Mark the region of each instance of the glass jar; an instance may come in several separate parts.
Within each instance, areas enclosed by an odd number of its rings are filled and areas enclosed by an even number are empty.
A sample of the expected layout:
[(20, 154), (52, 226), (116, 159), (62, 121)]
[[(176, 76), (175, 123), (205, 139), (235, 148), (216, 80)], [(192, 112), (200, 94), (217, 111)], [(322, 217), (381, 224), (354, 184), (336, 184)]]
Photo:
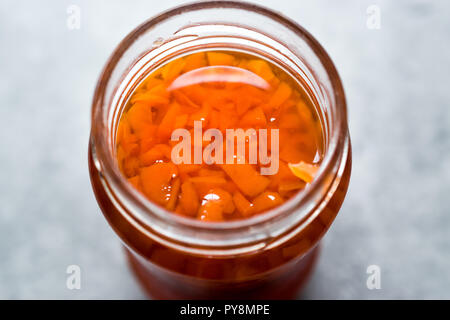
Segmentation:
[[(119, 45), (109, 59), (98, 81), (92, 105), (92, 123), (89, 150), (89, 166), (92, 185), (99, 205), (109, 223), (123, 242), (132, 268), (140, 282), (151, 297), (167, 299), (216, 299), (220, 298), (279, 299), (295, 298), (313, 269), (318, 253), (319, 241), (330, 226), (341, 206), (347, 190), (351, 171), (351, 150), (348, 129), (345, 97), (340, 78), (330, 58), (318, 42), (298, 24), (268, 9), (252, 4), (230, 1), (210, 1), (184, 5), (165, 12), (145, 22), (129, 34)], [(115, 137), (118, 120), (131, 93), (150, 72), (170, 59), (187, 52), (204, 48), (237, 48), (261, 55), (281, 65), (302, 83), (315, 104), (323, 128), (325, 148), (324, 158), (314, 181), (304, 190), (280, 206), (262, 214), (238, 221), (207, 223), (173, 214), (151, 202), (131, 186), (119, 171), (115, 158)]]

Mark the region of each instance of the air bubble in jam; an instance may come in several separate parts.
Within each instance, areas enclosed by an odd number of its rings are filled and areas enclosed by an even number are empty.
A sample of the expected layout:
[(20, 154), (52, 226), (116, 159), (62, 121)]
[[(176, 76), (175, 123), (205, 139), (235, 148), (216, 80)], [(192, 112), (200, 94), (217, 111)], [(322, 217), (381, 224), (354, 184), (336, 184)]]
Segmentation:
[[(323, 150), (322, 127), (314, 105), (300, 83), (281, 67), (259, 56), (238, 51), (203, 51), (185, 55), (175, 59), (151, 72), (132, 94), (120, 118), (116, 139), (116, 155), (119, 168), (130, 183), (150, 200), (180, 215), (206, 221), (226, 221), (247, 218), (279, 206), (307, 187), (313, 181), (322, 158)], [(227, 129), (267, 129), (269, 137), (272, 129), (279, 129), (279, 165), (277, 173), (272, 175), (260, 175), (260, 169), (266, 165), (259, 162), (252, 164), (248, 161), (251, 139), (245, 139), (245, 162), (237, 164), (196, 164), (191, 163), (174, 164), (171, 157), (172, 148), (179, 142), (170, 140), (174, 129), (183, 128), (193, 133), (194, 121), (201, 121), (203, 132), (209, 129), (218, 129), (225, 135)], [(203, 151), (212, 141), (202, 140)]]

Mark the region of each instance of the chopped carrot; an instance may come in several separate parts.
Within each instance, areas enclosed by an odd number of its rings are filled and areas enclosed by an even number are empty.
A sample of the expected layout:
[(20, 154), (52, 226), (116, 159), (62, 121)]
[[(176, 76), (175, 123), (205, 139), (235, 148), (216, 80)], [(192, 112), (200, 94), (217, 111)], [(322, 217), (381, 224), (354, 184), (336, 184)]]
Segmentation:
[(244, 216), (248, 216), (252, 214), (254, 210), (253, 209), (253, 205), (238, 191), (236, 191), (233, 196), (233, 201), (235, 205), (238, 212)]
[(222, 164), (221, 167), (243, 193), (248, 196), (253, 197), (257, 195), (267, 188), (270, 182), (269, 178), (262, 176), (254, 169), (252, 165), (246, 164), (241, 164), (237, 165), (233, 164)]
[(210, 65), (234, 65), (235, 61), (235, 60), (234, 56), (229, 54), (217, 52), (208, 52), (206, 53), (208, 61)]
[(139, 159), (142, 166), (148, 166), (154, 163), (158, 160), (164, 157), (162, 150), (160, 148), (156, 148), (154, 147), (145, 153), (140, 156)]
[(233, 181), (227, 181), (227, 182), (224, 186), (223, 184), (223, 189), (227, 191), (231, 194), (234, 194), (237, 190), (238, 192), (238, 189)]
[(242, 116), (241, 120), (240, 121), (240, 125), (244, 128), (258, 128), (265, 127), (267, 123), (266, 118), (264, 112), (261, 107), (257, 107), (255, 108), (250, 110)]
[(294, 182), (298, 180), (298, 179), (292, 172), (289, 168), (287, 164), (287, 163), (280, 159), (279, 163), (279, 167), (278, 172), (274, 175), (272, 176), (269, 188), (274, 189), (278, 189), (280, 184), (283, 182)]
[(125, 158), (123, 162), (123, 168), (124, 172), (127, 177), (132, 177), (138, 174), (140, 165), (139, 164), (139, 160), (135, 157), (127, 157), (129, 158)]
[(220, 203), (212, 201), (208, 201), (201, 205), (199, 209), (198, 215), (198, 219), (205, 221), (214, 222), (218, 222), (223, 220), (223, 208), (220, 204)]
[(197, 213), (199, 206), (199, 199), (196, 190), (194, 186), (191, 181), (185, 181), (181, 186), (180, 204), (184, 212), (188, 215), (193, 216), (197, 215)]
[(129, 122), (132, 129), (136, 132), (138, 132), (148, 127), (152, 122), (152, 115), (151, 108), (147, 104), (143, 103), (137, 102), (128, 110), (127, 114), (127, 118)]
[(312, 182), (317, 172), (319, 167), (317, 165), (305, 163), (306, 162), (301, 161), (301, 162), (295, 164), (289, 163), (288, 165), (293, 174), (304, 181), (308, 183)]
[(220, 188), (213, 188), (208, 191), (208, 193), (203, 197), (204, 201), (212, 202), (211, 201), (217, 202), (221, 205), (223, 213), (229, 214), (233, 212), (235, 208), (232, 197), (228, 192)]
[(164, 139), (170, 138), (171, 135), (175, 125), (176, 118), (179, 112), (180, 108), (179, 104), (175, 103), (171, 104), (167, 112), (161, 122), (161, 123), (158, 128), (157, 132), (158, 136), (162, 139), (166, 138)]
[(277, 206), (283, 203), (284, 201), (282, 197), (277, 193), (275, 192), (264, 192), (259, 195), (259, 196), (255, 198), (253, 202), (254, 208), (254, 210), (258, 212), (262, 212)]
[(298, 115), (294, 113), (284, 113), (280, 118), (279, 123), (279, 127), (285, 129), (292, 129), (299, 128), (303, 126), (303, 122), (299, 116), (300, 115)]
[(147, 89), (149, 90), (147, 92), (163, 98), (170, 99), (170, 94), (167, 89), (167, 84), (165, 83), (161, 83), (159, 84)]
[(250, 60), (247, 64), (247, 68), (251, 71), (257, 74), (267, 81), (270, 81), (275, 77), (270, 66), (266, 61), (259, 59), (253, 59), (255, 60)]
[(214, 128), (219, 128), (220, 124), (220, 113), (216, 110), (212, 110), (210, 115), (209, 120), (208, 127), (211, 128), (216, 129)]
[(144, 82), (143, 84), (147, 90), (151, 90), (151, 89), (160, 85), (164, 84), (164, 82), (162, 79), (156, 78), (152, 76), (149, 76)]
[(212, 186), (219, 186), (225, 184), (226, 182), (225, 178), (218, 176), (197, 176), (199, 177), (194, 177), (190, 178), (190, 181), (195, 184), (206, 184)]
[(182, 163), (182, 164), (177, 165), (180, 173), (190, 173), (198, 171), (201, 167), (201, 165), (195, 164), (186, 164)]
[(291, 191), (305, 188), (305, 183), (302, 181), (296, 180), (298, 181), (284, 181), (279, 184), (278, 188), (278, 192), (283, 195)]
[(186, 94), (179, 90), (173, 90), (173, 95), (177, 102), (181, 105), (182, 111), (184, 113), (189, 113), (189, 114), (199, 110), (200, 108), (197, 104), (192, 101)]
[(187, 72), (193, 70), (203, 67), (207, 65), (207, 60), (204, 52), (199, 52), (190, 55), (185, 58), (185, 65), (183, 69), (183, 72)]
[(169, 101), (166, 97), (164, 97), (151, 92), (147, 92), (145, 93), (139, 94), (132, 98), (131, 101), (133, 103), (139, 102), (144, 103), (146, 103), (151, 106), (164, 105), (170, 102)]
[(157, 163), (150, 166), (141, 169), (140, 178), (141, 183), (144, 194), (151, 200), (156, 202), (158, 204), (165, 206), (170, 199), (170, 186), (172, 181), (177, 175), (177, 167), (172, 163)]
[[(134, 91), (120, 118), (115, 138), (117, 164), (119, 169), (132, 185), (153, 202), (179, 214), (205, 221), (222, 221), (248, 217), (272, 209), (302, 190), (315, 178), (319, 164), (313, 164), (322, 150), (322, 124), (305, 90), (292, 81), (292, 77), (276, 65), (253, 55), (228, 51), (202, 51), (176, 58), (150, 73)], [(219, 129), (226, 140), (228, 129), (254, 129), (257, 135), (260, 129), (267, 129), (267, 146), (268, 156), (272, 154), (272, 129), (279, 129), (278, 158), (278, 171), (272, 175), (263, 175), (261, 170), (269, 165), (263, 162), (260, 153), (257, 158), (249, 156), (252, 150), (259, 152), (260, 137), (245, 140), (245, 158), (239, 158), (239, 162), (234, 164), (222, 164), (214, 158), (213, 163), (204, 161), (208, 154), (205, 150), (216, 138), (207, 141), (204, 134), (201, 140), (202, 155), (201, 164), (173, 164), (170, 151), (181, 142), (170, 140), (174, 129), (186, 129), (191, 135), (190, 145), (191, 159), (198, 159), (194, 136), (194, 121), (202, 121), (202, 134), (208, 129)], [(217, 147), (223, 147), (222, 153), (226, 162), (228, 142), (218, 141)], [(235, 159), (243, 146), (234, 140)]]
[(225, 175), (223, 171), (218, 170), (214, 170), (205, 168), (201, 168), (198, 173), (199, 176), (210, 176), (221, 177), (225, 177)]
[(194, 113), (190, 115), (188, 122), (188, 123), (190, 126), (194, 126), (194, 121), (201, 121), (204, 123), (208, 123), (208, 117), (210, 113), (211, 109), (211, 107), (208, 103), (204, 103), (201, 109)]
[(183, 114), (179, 116), (178, 116), (175, 118), (174, 129), (181, 128), (185, 127), (185, 126), (187, 123), (188, 119), (188, 115), (187, 114)]
[(291, 96), (292, 90), (290, 86), (287, 83), (283, 82), (281, 82), (277, 89), (272, 96), (272, 97), (269, 102), (269, 106), (273, 108), (279, 108), (281, 105), (283, 103)]
[(167, 81), (170, 81), (177, 77), (181, 72), (186, 64), (186, 61), (183, 59), (177, 59), (172, 61), (165, 66), (163, 68), (161, 72), (163, 79)]
[(170, 195), (170, 197), (166, 206), (167, 209), (170, 210), (174, 210), (176, 204), (178, 199), (178, 195), (180, 190), (181, 182), (179, 178), (175, 178), (171, 186)]

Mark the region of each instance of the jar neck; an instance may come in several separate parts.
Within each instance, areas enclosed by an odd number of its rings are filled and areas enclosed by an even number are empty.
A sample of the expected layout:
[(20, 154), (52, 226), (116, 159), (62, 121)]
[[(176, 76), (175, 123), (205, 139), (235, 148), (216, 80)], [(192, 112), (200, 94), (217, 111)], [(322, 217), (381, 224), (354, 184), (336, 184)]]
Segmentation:
[[(349, 147), (345, 98), (338, 74), (326, 52), (314, 38), (298, 25), (277, 14), (264, 12), (257, 13), (267, 15), (278, 23), (289, 26), (304, 43), (305, 48), (293, 48), (260, 30), (243, 26), (236, 23), (198, 23), (180, 28), (172, 36), (160, 41), (154, 41), (151, 49), (139, 53), (131, 65), (118, 72), (119, 65), (131, 63), (126, 54), (138, 39), (155, 24), (160, 22), (160, 16), (148, 21), (131, 33), (118, 47), (106, 65), (97, 86), (93, 104), (91, 140), (92, 157), (104, 189), (117, 209), (133, 227), (169, 247), (200, 254), (236, 254), (260, 249), (276, 241), (283, 241), (306, 226), (318, 215), (339, 184), (348, 157)], [(268, 58), (284, 68), (304, 86), (316, 106), (323, 129), (325, 150), (323, 159), (315, 180), (303, 191), (274, 209), (247, 219), (238, 221), (206, 223), (177, 215), (162, 208), (151, 202), (131, 186), (119, 171), (114, 158), (115, 133), (119, 117), (130, 95), (143, 79), (153, 70), (174, 57), (193, 50), (224, 47), (250, 51), (255, 54)], [(245, 10), (259, 11), (258, 7), (242, 3), (228, 2)], [(184, 11), (188, 5), (163, 14), (166, 18)]]

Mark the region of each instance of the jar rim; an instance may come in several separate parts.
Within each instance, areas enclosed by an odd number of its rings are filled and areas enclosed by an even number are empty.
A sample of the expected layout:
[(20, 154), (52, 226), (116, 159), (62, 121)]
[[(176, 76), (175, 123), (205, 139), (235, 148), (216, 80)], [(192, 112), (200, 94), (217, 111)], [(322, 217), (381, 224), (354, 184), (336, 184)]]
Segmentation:
[[(232, 232), (252, 228), (253, 231), (259, 225), (262, 232), (271, 221), (282, 218), (296, 205), (300, 208), (306, 206), (311, 200), (313, 195), (331, 188), (331, 182), (326, 173), (331, 172), (338, 162), (343, 158), (345, 163), (346, 154), (342, 154), (343, 146), (348, 144), (347, 116), (345, 95), (339, 75), (331, 59), (325, 50), (320, 44), (310, 33), (297, 23), (279, 13), (265, 7), (251, 3), (239, 1), (219, 0), (221, 1), (203, 1), (185, 4), (165, 11), (154, 17), (147, 20), (130, 32), (119, 44), (109, 58), (98, 80), (93, 99), (91, 119), (91, 145), (94, 155), (94, 164), (107, 181), (109, 186), (121, 192), (124, 199), (133, 204), (156, 219), (161, 219), (167, 225), (193, 229), (204, 232)], [(287, 201), (283, 204), (268, 211), (242, 220), (218, 222), (205, 222), (177, 215), (155, 204), (143, 196), (133, 188), (118, 170), (105, 138), (107, 127), (97, 124), (102, 123), (102, 110), (105, 103), (106, 86), (113, 71), (122, 56), (126, 51), (140, 35), (159, 23), (180, 14), (201, 9), (220, 9), (218, 8), (237, 9), (251, 11), (269, 18), (281, 24), (292, 31), (306, 42), (322, 64), (330, 81), (334, 96), (335, 108), (339, 111), (336, 115), (336, 124), (330, 134), (329, 147), (323, 158), (316, 177), (306, 189)], [(123, 212), (130, 215), (147, 229), (155, 229), (148, 225), (148, 218), (136, 217), (133, 213)], [(271, 236), (263, 232), (258, 240)], [(308, 215), (302, 219), (305, 223), (310, 220)]]

